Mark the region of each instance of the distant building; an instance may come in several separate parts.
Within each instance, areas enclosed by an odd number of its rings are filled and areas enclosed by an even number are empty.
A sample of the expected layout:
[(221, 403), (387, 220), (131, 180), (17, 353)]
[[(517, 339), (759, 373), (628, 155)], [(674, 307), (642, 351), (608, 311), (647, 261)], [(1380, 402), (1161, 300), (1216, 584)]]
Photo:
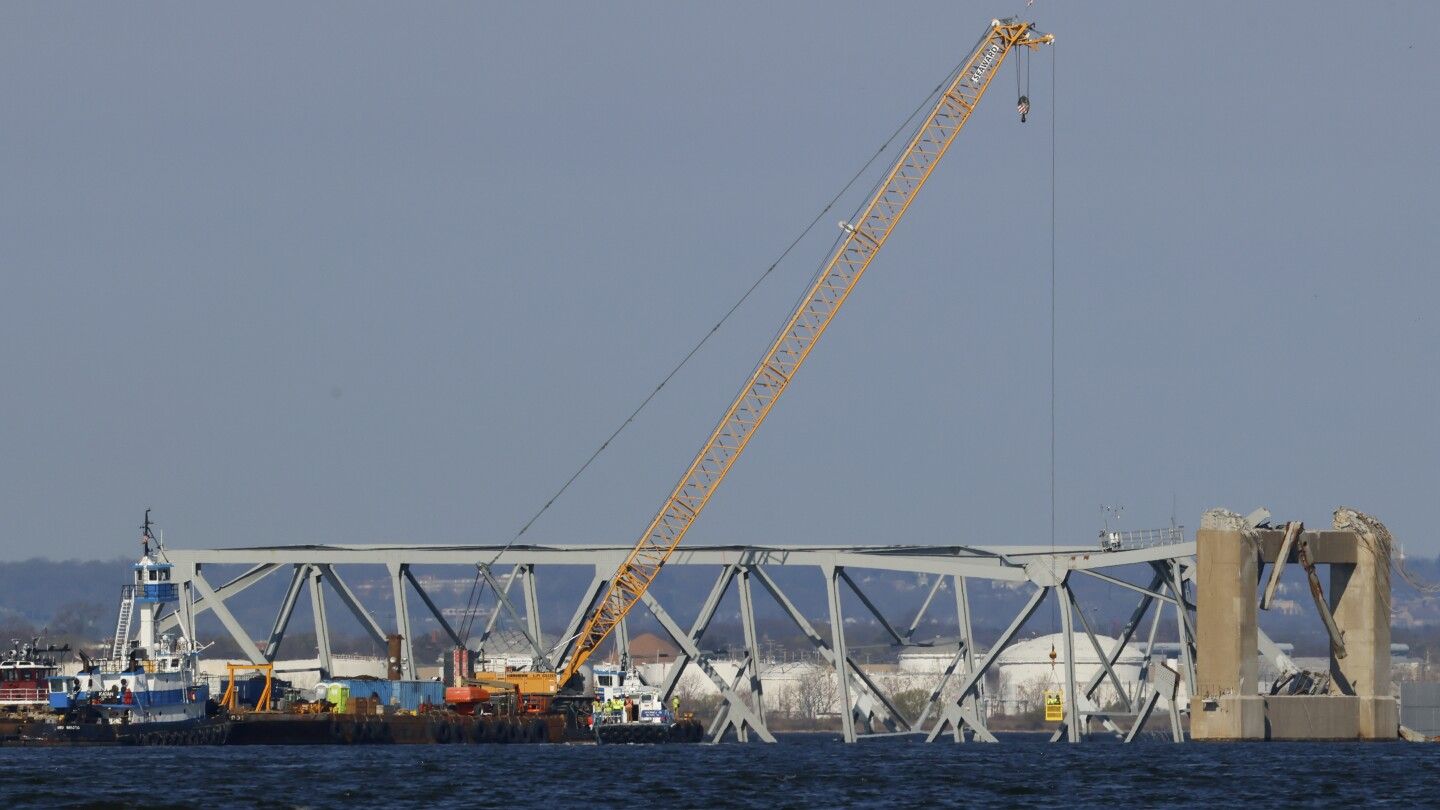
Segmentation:
[(644, 633), (631, 639), (629, 647), (632, 664), (638, 667), (643, 664), (657, 664), (675, 661), (680, 655), (680, 650), (675, 644), (653, 633)]

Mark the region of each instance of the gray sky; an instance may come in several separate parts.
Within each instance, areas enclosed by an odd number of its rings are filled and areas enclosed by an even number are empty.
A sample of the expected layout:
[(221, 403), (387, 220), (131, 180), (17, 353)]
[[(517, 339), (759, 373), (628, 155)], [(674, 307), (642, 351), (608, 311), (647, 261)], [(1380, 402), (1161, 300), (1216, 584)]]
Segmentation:
[[(4, 3), (0, 17), (0, 558), (129, 555), (143, 508), (150, 507), (176, 547), (315, 542), (504, 542), (555, 490), (973, 44), (991, 17), (1024, 9), (1017, 1), (912, 5), (762, 3), (482, 5)], [(1125, 505), (1124, 528), (1167, 524), (1174, 504), (1187, 527), (1213, 504), (1324, 523), (1342, 502), (1380, 515), (1413, 554), (1440, 551), (1428, 532), (1440, 477), (1436, 217), (1440, 4), (1066, 3), (1040, 0), (1027, 13), (1058, 38), (1058, 513), (1061, 543), (1092, 540), (1105, 502)], [(1018, 124), (1010, 63), (806, 367), (690, 535), (690, 542), (1049, 542), (1049, 178), (1051, 53), (1033, 58), (1031, 123)], [(638, 535), (752, 366), (835, 235), (833, 214), (526, 539), (628, 543)]]

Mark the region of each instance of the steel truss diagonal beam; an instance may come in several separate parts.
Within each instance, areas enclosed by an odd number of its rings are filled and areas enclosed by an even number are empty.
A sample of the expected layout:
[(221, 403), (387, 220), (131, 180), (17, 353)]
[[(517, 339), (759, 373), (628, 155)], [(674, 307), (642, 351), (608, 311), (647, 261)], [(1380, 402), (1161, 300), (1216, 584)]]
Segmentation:
[(896, 645), (904, 646), (907, 640), (895, 630), (883, 614), (849, 575), (842, 566), (836, 569), (839, 575), (856, 595), (867, 610), (893, 640)]
[(1147, 669), (1147, 687), (1144, 698), (1130, 730), (1123, 735), (1123, 740), (1128, 743), (1133, 741), (1139, 734), (1157, 706), (1159, 701), (1163, 697), (1168, 701), (1170, 708), (1169, 714), (1172, 742), (1178, 743), (1183, 742), (1183, 733), (1176, 704), (1178, 697), (1178, 675), (1160, 662), (1152, 662)]
[[(739, 599), (742, 628), (746, 649), (746, 664), (737, 673), (737, 679), (743, 673), (748, 676), (748, 691), (755, 710), (763, 722), (764, 714), (764, 692), (760, 669), (761, 661), (753, 605), (750, 571), (747, 567), (741, 567), (736, 577), (736, 582)], [(738, 730), (742, 742), (748, 741), (748, 735), (742, 725)]]
[[(583, 592), (574, 613), (562, 632), (558, 643), (550, 652), (548, 660), (550, 668), (559, 669), (561, 662), (568, 658), (577, 640), (581, 625), (608, 582), (601, 566), (597, 565), (592, 580)], [(664, 697), (669, 700), (668, 692)], [(490, 629), (487, 625), (487, 636)]]
[(1171, 596), (1156, 590), (1164, 579), (1157, 580), (1155, 584), (1149, 587), (1142, 587), (1118, 578), (1103, 574), (1093, 570), (1080, 570), (1079, 573), (1113, 585), (1151, 596), (1155, 599), (1170, 604), (1176, 604), (1175, 599)]
[(1127, 713), (1132, 710), (1129, 698), (1119, 677), (1115, 672), (1111, 662), (1099, 643), (1098, 639), (1072, 591), (1066, 586), (1062, 586), (1061, 590), (1064, 597), (1069, 604), (1091, 644), (1101, 666), (1101, 672), (1109, 677), (1118, 698), (1125, 707)]
[(197, 571), (192, 582), (231, 637), (239, 647), (242, 653), (252, 664), (263, 664), (267, 662), (257, 648), (255, 642), (249, 636), (225, 604), (223, 599), (218, 595), (201, 573)]
[(517, 580), (521, 565), (517, 564), (506, 578), (504, 588), (498, 588), (494, 586), (495, 581), (488, 565), (476, 563), (477, 573), (497, 592), (497, 605), (488, 618), (484, 629), (478, 643), (478, 648), (482, 653), (502, 614), (499, 598), (502, 593), (508, 599), (509, 590)]
[(925, 598), (917, 611), (915, 616), (907, 628), (904, 638), (905, 643), (913, 643), (915, 633), (922, 622), (928, 610), (936, 595), (943, 586), (945, 577), (936, 576)]
[(844, 620), (838, 579), (844, 570), (834, 567), (824, 569), (827, 592), (834, 664), (837, 674), (843, 735), (846, 742), (854, 742), (856, 738), (854, 723), (855, 707), (851, 698), (848, 653), (846, 645)]
[(311, 601), (314, 630), (317, 648), (317, 662), (322, 678), (332, 677), (333, 669), (332, 650), (327, 613), (324, 598), (324, 574), (320, 567), (311, 565), (307, 577), (307, 588)]
[[(750, 706), (736, 690), (722, 678), (698, 646), (697, 639), (703, 633), (714, 613), (714, 606), (710, 607), (708, 616), (701, 616), (705, 621), (697, 628), (699, 632), (693, 636), (687, 633), (673, 620), (654, 596), (647, 592), (642, 597), (646, 607), (681, 649), (711, 680), (725, 701), (726, 713), (725, 724), (712, 730), (712, 742), (718, 742), (730, 725), (739, 728), (741, 724), (747, 724), (764, 742), (774, 742), (774, 738), (766, 727), (762, 715)], [(725, 586), (735, 577), (736, 571), (732, 568), (721, 573)], [(711, 592), (718, 591), (722, 595), (726, 587), (719, 587)]]
[(1062, 581), (1052, 589), (1060, 603), (1061, 633), (1065, 677), (1064, 690), (1065, 716), (1072, 719), (1066, 723), (1068, 741), (1072, 743), (1081, 742), (1084, 722), (1079, 713), (1079, 703), (1076, 679), (1072, 604), (1063, 595), (1066, 581)]
[[(382, 646), (386, 644), (386, 634), (379, 624), (359, 600), (353, 591), (331, 565), (321, 565), (316, 567), (322, 578), (332, 589), (374, 642)], [(404, 632), (397, 627), (397, 632)]]
[[(1156, 590), (1163, 583), (1163, 578), (1158, 572), (1154, 572), (1150, 585), (1146, 589), (1139, 589), (1144, 595), (1132, 612), (1109, 653), (1102, 657), (1111, 668), (1115, 665), (1124, 649), (1131, 641), (1138, 627), (1153, 604), (1158, 600), (1174, 601), (1160, 595)], [(1090, 700), (1105, 676), (1105, 671), (1098, 671), (1090, 678), (1081, 693), (1084, 699)], [(1051, 737), (1052, 742), (1056, 741), (1067, 732), (1063, 724)], [(1146, 653), (1148, 659), (1150, 649), (1153, 645), (1153, 625), (1151, 641)], [(1156, 618), (1158, 619), (1160, 611), (1157, 607)]]
[(540, 619), (538, 592), (535, 580), (534, 564), (521, 565), (522, 591), (525, 604), (525, 618), (529, 636), (535, 640), (540, 662), (548, 664), (549, 660), (544, 647), (544, 637)]
[(424, 604), (431, 615), (450, 639), (452, 643), (458, 647), (466, 646), (464, 642), (450, 624), (414, 575), (408, 566), (403, 569), (404, 576)]
[(416, 674), (413, 647), (413, 634), (411, 629), (404, 573), (409, 566), (402, 563), (391, 563), (387, 565), (392, 592), (397, 633), (401, 636), (402, 660), (403, 673), (406, 679), (416, 679)]
[[(964, 577), (957, 576), (953, 579), (959, 637), (956, 652), (942, 672), (941, 677), (929, 696), (920, 716), (913, 726), (918, 729), (923, 729), (926, 723), (939, 706), (950, 680), (958, 670), (964, 674), (969, 674), (974, 658), (974, 645), (968, 597), (968, 586)], [(974, 693), (961, 696), (963, 726), (952, 726), (952, 735), (955, 742), (965, 742), (964, 729), (967, 725), (978, 740), (991, 743), (998, 742), (981, 720)]]
[(932, 742), (942, 733), (947, 724), (956, 729), (960, 728), (965, 719), (963, 715), (963, 698), (967, 696), (1018, 632), (1036, 611), (1050, 589), (1047, 585), (1037, 588), (1025, 605), (1015, 616), (1010, 624), (987, 653), (978, 666), (964, 678), (956, 700), (948, 704), (944, 712), (927, 736), (927, 741)]
[[(751, 572), (776, 602), (807, 638), (826, 662), (839, 671), (835, 650), (804, 616), (768, 573), (760, 565), (750, 566)], [(857, 682), (853, 685), (857, 697), (863, 696), (875, 701), (880, 711), (874, 712), (882, 721), (901, 730), (908, 731), (913, 729), (910, 724), (861, 667), (847, 656), (845, 669)]]
[[(843, 567), (822, 569), (826, 574), (827, 592), (830, 602), (830, 620), (834, 663), (839, 684), (841, 706), (847, 709), (842, 715), (842, 728), (847, 742), (854, 742), (858, 737), (854, 722), (858, 719), (865, 720), (873, 728), (874, 721), (878, 719), (891, 731), (910, 730), (908, 723), (883, 693), (869, 679), (849, 655), (846, 637), (840, 581), (844, 580), (896, 641), (901, 644), (900, 638), (884, 617), (846, 574)], [(851, 678), (865, 683), (867, 689), (851, 694)], [(870, 702), (877, 698), (884, 708), (878, 713)]]
[(272, 629), (264, 654), (265, 661), (274, 662), (285, 632), (292, 615), (301, 590), (304, 584), (309, 569), (309, 565), (296, 565), (290, 582), (283, 598)]
[(549, 658), (539, 639), (531, 634), (530, 623), (524, 619), (516, 609), (508, 594), (509, 587), (524, 568), (519, 566), (513, 571), (504, 589), (500, 587), (487, 565), (480, 565), (479, 571), (495, 593), (499, 604), (505, 611), (531, 648), (533, 658), (537, 662), (548, 662)]
[(1295, 663), (1262, 629), (1257, 627), (1257, 639), (1259, 652), (1269, 660), (1271, 664), (1279, 674), (1284, 675), (1298, 671), (1299, 667)]
[(1174, 597), (1177, 623), (1177, 633), (1180, 644), (1182, 672), (1189, 694), (1196, 694), (1196, 671), (1194, 659), (1194, 628), (1189, 615), (1189, 604), (1185, 597), (1184, 579), (1180, 562), (1172, 559), (1154, 564), (1167, 580), (1166, 584)]
[[(1075, 596), (1068, 586), (1061, 586), (1060, 590), (1065, 602), (1068, 602), (1068, 608), (1079, 621), (1101, 665), (1101, 670), (1099, 674), (1108, 675), (1118, 698), (1122, 702), (1127, 713), (1132, 711), (1131, 701), (1111, 662), (1100, 644)], [(1110, 731), (1118, 735), (1122, 733), (1109, 717), (1096, 710), (1086, 711), (1092, 709), (1089, 692), (1077, 695), (1076, 702), (1079, 706), (1077, 717), (1081, 718), (1080, 725), (1083, 735), (1085, 722), (1091, 717), (1101, 715), (1104, 726)], [(1068, 720), (1066, 726), (1068, 732)]]
[[(280, 563), (262, 563), (257, 565), (212, 591), (222, 599), (228, 599), (257, 583), (281, 567)], [(157, 621), (156, 633), (168, 632), (180, 627), (180, 613), (173, 610)], [(211, 609), (210, 599), (202, 595), (199, 599), (194, 600), (192, 611), (192, 619)]]
[[(698, 649), (698, 643), (701, 636), (708, 627), (730, 583), (738, 570), (736, 566), (728, 565), (722, 569), (702, 605), (687, 635), (693, 645)], [(668, 701), (672, 695), (685, 668), (690, 663), (696, 663), (696, 659), (690, 655), (684, 645), (680, 645), (681, 651), (674, 665), (662, 686), (662, 698)]]
[[(749, 720), (742, 717), (732, 717), (732, 701), (728, 699), (721, 703), (714, 718), (706, 729), (706, 737), (713, 742), (721, 742), (732, 729), (736, 740), (743, 743), (749, 741), (748, 729), (750, 725)], [(729, 682), (729, 692), (738, 695), (741, 683), (756, 662), (747, 654)], [(756, 706), (747, 706), (763, 724), (763, 711)]]

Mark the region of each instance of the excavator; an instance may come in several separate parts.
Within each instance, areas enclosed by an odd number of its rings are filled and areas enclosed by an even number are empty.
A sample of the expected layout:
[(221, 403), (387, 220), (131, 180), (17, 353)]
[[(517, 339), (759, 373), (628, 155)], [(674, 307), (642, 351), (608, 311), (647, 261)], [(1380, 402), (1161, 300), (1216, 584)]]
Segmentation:
[[(993, 20), (970, 54), (941, 87), (928, 114), (853, 222), (840, 222), (844, 237), (830, 258), (652, 520), (609, 581), (601, 597), (593, 604), (566, 660), (545, 692), (575, 694), (584, 690), (579, 671), (641, 599), (788, 386), (968, 120), (1007, 57), (1017, 49), (1035, 50), (1054, 41), (1053, 35), (1038, 32), (1032, 23), (1009, 18)], [(1023, 119), (1030, 113), (1029, 97), (1022, 95), (1016, 107)], [(487, 677), (509, 677), (492, 673)]]

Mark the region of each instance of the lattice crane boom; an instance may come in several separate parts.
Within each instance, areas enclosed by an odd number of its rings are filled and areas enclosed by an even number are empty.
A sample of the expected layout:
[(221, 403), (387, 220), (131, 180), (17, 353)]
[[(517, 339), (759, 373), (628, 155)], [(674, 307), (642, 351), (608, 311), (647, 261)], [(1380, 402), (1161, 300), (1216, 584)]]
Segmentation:
[(946, 88), (917, 132), (854, 223), (841, 223), (847, 235), (767, 352), (662, 507), (614, 575), (576, 639), (574, 650), (558, 678), (564, 686), (642, 597), (809, 354), (972, 113), (1008, 54), (1016, 47), (1036, 48), (1054, 39), (1034, 31), (1033, 24), (1012, 19), (992, 21), (990, 29)]

